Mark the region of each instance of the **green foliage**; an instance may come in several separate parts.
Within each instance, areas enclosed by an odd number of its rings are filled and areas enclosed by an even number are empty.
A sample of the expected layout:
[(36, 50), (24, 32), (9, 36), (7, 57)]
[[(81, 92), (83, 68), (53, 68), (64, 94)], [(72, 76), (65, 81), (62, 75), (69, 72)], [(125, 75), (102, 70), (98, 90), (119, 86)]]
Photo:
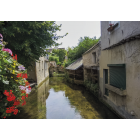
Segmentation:
[(84, 80), (84, 84), (87, 89), (95, 93), (97, 93), (98, 89), (99, 88), (97, 83), (95, 84), (94, 84), (90, 81), (86, 80), (85, 82)]
[(52, 53), (53, 53), (59, 57), (59, 60), (61, 63), (65, 60), (66, 50), (62, 49), (53, 49)]
[(6, 21), (4, 22), (0, 21), (0, 33), (2, 33), (5, 38), (3, 39), (8, 42), (8, 43), (7, 47), (11, 49), (15, 55), (16, 53), (18, 57), (18, 62), (23, 64), (26, 67), (31, 66), (33, 62), (39, 59), (39, 57), (44, 56), (46, 52), (47, 51), (43, 51), (46, 49), (46, 46), (49, 47), (53, 45), (58, 46), (59, 44), (55, 41), (63, 37), (68, 34), (66, 34), (63, 36), (56, 36), (55, 32), (60, 31), (61, 24), (59, 27), (54, 21)]
[(82, 38), (82, 36), (79, 41), (78, 46), (74, 47), (73, 49), (69, 48), (68, 49), (68, 61), (69, 59), (68, 64), (70, 64), (76, 60), (77, 59), (83, 56), (81, 55), (89, 49), (96, 44), (98, 44), (96, 43), (100, 40), (99, 39), (86, 37)]
[(61, 65), (61, 62), (58, 62), (57, 65)]
[(55, 56), (51, 56), (53, 55), (49, 56), (49, 61), (55, 61), (58, 65), (59, 61), (59, 57)]

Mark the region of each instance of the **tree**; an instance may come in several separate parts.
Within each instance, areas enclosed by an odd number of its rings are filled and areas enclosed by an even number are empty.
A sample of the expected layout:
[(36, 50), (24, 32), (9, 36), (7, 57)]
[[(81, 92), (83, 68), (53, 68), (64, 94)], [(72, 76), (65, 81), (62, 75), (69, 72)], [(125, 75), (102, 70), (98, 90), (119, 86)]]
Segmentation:
[(59, 40), (57, 39), (62, 38), (67, 35), (66, 33), (64, 36), (58, 36), (56, 35), (56, 31), (60, 31), (61, 24), (59, 27), (54, 21), (6, 21), (4, 22), (0, 21), (0, 33), (2, 33), (5, 38), (3, 39), (8, 43), (7, 47), (11, 49), (13, 52), (13, 53), (18, 55), (18, 62), (21, 63), (27, 68), (27, 67), (32, 65), (32, 62), (39, 60), (39, 57), (43, 56), (47, 53), (44, 51), (46, 48), (46, 46), (49, 47), (53, 45), (56, 46), (60, 45), (54, 41)]
[(79, 42), (77, 47), (76, 45), (73, 49), (69, 48), (68, 49), (68, 61), (66, 65), (67, 66), (73, 62), (77, 59), (81, 57), (83, 56), (81, 55), (93, 46), (99, 41), (99, 39), (95, 39), (95, 36), (94, 38), (84, 37), (85, 38), (80, 37)]
[(66, 50), (62, 49), (53, 49), (52, 53), (56, 54), (59, 58), (59, 60), (61, 63), (65, 60)]

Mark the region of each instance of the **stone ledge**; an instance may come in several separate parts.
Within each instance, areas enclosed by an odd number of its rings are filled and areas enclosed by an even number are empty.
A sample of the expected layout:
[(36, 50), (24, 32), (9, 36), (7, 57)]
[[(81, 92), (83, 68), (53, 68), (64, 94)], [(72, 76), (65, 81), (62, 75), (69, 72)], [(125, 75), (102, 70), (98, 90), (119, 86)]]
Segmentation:
[(115, 87), (108, 84), (105, 84), (105, 88), (106, 88), (111, 91), (121, 96), (126, 96), (126, 90), (120, 90), (120, 89)]

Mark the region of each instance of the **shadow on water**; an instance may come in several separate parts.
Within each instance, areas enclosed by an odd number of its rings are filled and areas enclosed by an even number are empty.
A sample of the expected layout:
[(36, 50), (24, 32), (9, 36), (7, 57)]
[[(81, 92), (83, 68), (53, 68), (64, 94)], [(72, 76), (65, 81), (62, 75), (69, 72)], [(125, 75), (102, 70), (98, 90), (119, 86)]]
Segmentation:
[[(101, 103), (97, 97), (87, 90), (86, 89), (84, 86), (79, 86), (68, 83), (66, 83), (67, 85), (75, 90), (79, 90), (80, 88), (83, 97), (84, 97), (93, 108), (101, 114), (101, 117), (102, 115), (104, 119), (114, 119), (112, 118), (116, 119), (118, 119), (121, 117), (119, 117), (105, 106), (103, 103)], [(87, 109), (88, 109), (88, 106), (84, 107)]]
[(30, 94), (26, 101), (27, 102), (25, 106), (21, 106), (19, 107), (20, 113), (19, 113), (15, 116), (9, 117), (12, 118), (18, 119), (16, 118), (25, 119), (47, 119), (45, 118), (52, 119), (102, 119), (118, 119), (118, 117), (105, 106), (93, 95), (87, 91), (85, 89), (83, 86), (79, 86), (68, 83), (66, 83), (63, 77), (52, 77), (46, 81), (35, 91)]

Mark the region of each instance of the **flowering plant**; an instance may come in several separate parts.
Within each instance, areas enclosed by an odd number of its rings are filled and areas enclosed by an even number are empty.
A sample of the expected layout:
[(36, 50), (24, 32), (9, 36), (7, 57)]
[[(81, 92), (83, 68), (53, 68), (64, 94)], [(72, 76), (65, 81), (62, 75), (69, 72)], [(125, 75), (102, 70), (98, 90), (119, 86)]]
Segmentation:
[(110, 28), (111, 27), (115, 24), (109, 24)]
[(7, 44), (3, 41), (3, 37), (0, 33), (0, 115), (2, 118), (6, 118), (6, 116), (9, 116), (13, 114), (16, 115), (19, 111), (17, 107), (20, 103), (23, 105), (27, 104), (26, 103), (25, 99), (27, 98), (29, 93), (31, 92), (31, 88), (30, 85), (26, 79), (28, 78), (27, 71), (24, 66), (18, 63), (17, 60), (17, 55), (14, 56), (11, 50), (3, 47)]

